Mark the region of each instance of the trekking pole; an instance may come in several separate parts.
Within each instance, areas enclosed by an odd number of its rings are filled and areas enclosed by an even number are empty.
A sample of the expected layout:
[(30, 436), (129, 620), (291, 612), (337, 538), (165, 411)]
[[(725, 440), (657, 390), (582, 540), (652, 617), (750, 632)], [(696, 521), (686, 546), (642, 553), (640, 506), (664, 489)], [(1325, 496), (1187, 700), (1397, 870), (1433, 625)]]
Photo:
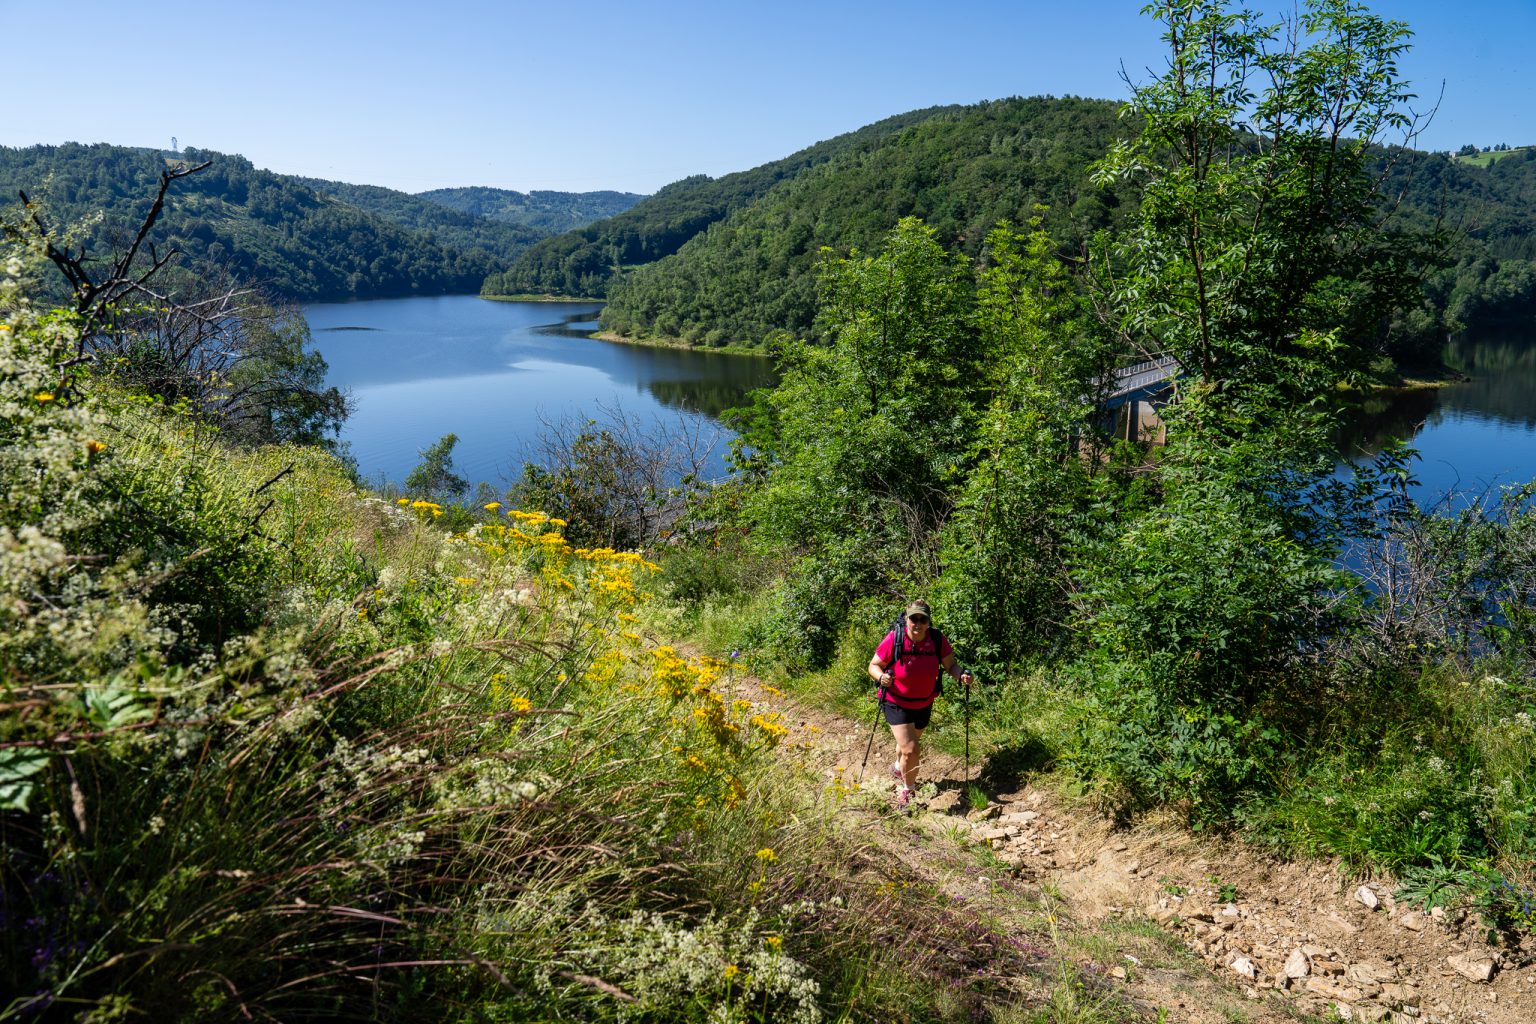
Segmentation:
[[(964, 774), (965, 784), (969, 786), (969, 743), (970, 723), (969, 700), (970, 685), (963, 685), (963, 709), (965, 742), (964, 747)], [(974, 676), (971, 682), (974, 683)]]
[(872, 749), (873, 740), (876, 732), (881, 714), (881, 708), (884, 698), (884, 684), (879, 687), (874, 719), (872, 721), (869, 739), (866, 747), (866, 751), (857, 781), (855, 786), (861, 786), (863, 777)]

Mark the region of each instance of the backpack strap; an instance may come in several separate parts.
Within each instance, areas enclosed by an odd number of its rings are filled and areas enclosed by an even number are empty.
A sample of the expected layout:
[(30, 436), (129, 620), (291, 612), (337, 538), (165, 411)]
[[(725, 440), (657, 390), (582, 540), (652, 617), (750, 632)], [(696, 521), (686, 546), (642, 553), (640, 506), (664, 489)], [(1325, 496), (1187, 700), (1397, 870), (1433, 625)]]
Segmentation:
[[(906, 646), (906, 615), (904, 610), (898, 617), (893, 626), (895, 641), (893, 646), (892, 667), (899, 663), (904, 654), (908, 653)], [(933, 645), (933, 653), (940, 663), (942, 673), (942, 645), (944, 640), (943, 634), (930, 623), (929, 636)]]

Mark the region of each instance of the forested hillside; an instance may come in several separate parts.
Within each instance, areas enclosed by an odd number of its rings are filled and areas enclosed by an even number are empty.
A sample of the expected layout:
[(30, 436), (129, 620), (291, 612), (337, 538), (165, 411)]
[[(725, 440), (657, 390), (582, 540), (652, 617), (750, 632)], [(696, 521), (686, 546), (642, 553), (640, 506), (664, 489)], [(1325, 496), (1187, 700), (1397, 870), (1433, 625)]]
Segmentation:
[(1536, 150), (1528, 149), (1482, 166), (1440, 154), (1398, 152), (1382, 192), (1389, 197), (1401, 195), (1413, 221), (1424, 223), (1438, 217), (1451, 235), (1453, 262), (1433, 275), (1426, 285), (1426, 316), (1440, 316), (1444, 326), (1478, 332), (1536, 326)]
[(773, 187), (843, 153), (872, 151), (893, 133), (956, 107), (935, 107), (899, 115), (806, 148), (782, 160), (714, 179), (701, 175), (675, 182), (621, 215), (539, 243), (523, 254), (507, 272), (490, 276), (485, 282), (481, 294), (494, 295), (541, 293), (576, 296), (603, 296), (619, 267), (649, 263), (676, 252), (680, 246), (712, 224), (758, 200)]
[[(918, 216), (934, 227), (946, 248), (975, 257), (988, 227), (1002, 218), (1023, 223), (1041, 203), (1046, 229), (1064, 254), (1082, 254), (1095, 230), (1118, 230), (1135, 208), (1131, 195), (1092, 183), (1092, 166), (1135, 127), (1118, 116), (1118, 103), (1088, 99), (1035, 97), (923, 112), (880, 123), (892, 129), (866, 136), (866, 145), (845, 148), (756, 192), (741, 191), (718, 217), (663, 216), (663, 211), (704, 203), (705, 189), (733, 180), (680, 182), (619, 218), (537, 244), (506, 273), (487, 280), (486, 292), (543, 291), (608, 295), (604, 323), (621, 335), (682, 338), (696, 344), (757, 343), (776, 328), (814, 337), (814, 266), (820, 248), (868, 250), (904, 216)], [(1451, 243), (1424, 281), (1424, 300), (1372, 328), (1375, 347), (1402, 363), (1433, 359), (1447, 332), (1529, 324), (1536, 312), (1536, 155), (1519, 154), (1483, 168), (1435, 153), (1383, 148), (1373, 171), (1381, 180), (1380, 203), (1391, 224), (1407, 232), (1443, 228)], [(630, 267), (616, 283), (609, 278), (619, 263)]]
[(317, 192), (379, 216), (403, 228), (424, 233), (440, 244), (463, 250), (478, 249), (508, 262), (530, 245), (548, 236), (551, 232), (504, 219), (498, 220), (452, 208), (428, 198), (374, 185), (360, 185), (314, 178), (294, 177), (294, 181)]
[[(186, 253), (185, 268), (217, 267), (239, 280), (292, 300), (370, 298), (474, 291), (486, 275), (498, 269), (519, 245), (509, 228), (457, 226), (442, 234), (424, 214), (419, 229), (316, 192), (298, 180), (256, 168), (244, 157), (188, 149), (179, 156), (185, 162), (211, 161), (211, 166), (178, 187), (158, 226), (155, 239), (163, 247), (173, 244)], [(72, 144), (0, 149), (0, 191), (8, 211), (18, 203), (17, 192), (24, 189), (45, 218), (53, 224), (79, 224), (91, 252), (103, 253), (141, 220), (167, 158), (158, 151), (115, 146)], [(498, 231), (500, 253), (470, 246), (477, 236), (489, 240)]]
[(623, 213), (647, 197), (638, 194), (612, 191), (577, 193), (541, 190), (525, 193), (495, 188), (477, 186), (439, 189), (418, 193), (418, 197), (466, 214), (538, 229), (543, 234), (552, 234), (581, 228), (596, 221)]
[(1078, 252), (1092, 231), (1119, 226), (1134, 200), (1090, 182), (1089, 167), (1125, 128), (1115, 103), (1100, 100), (1037, 98), (994, 101), (943, 113), (886, 138), (877, 148), (845, 153), (786, 183), (687, 242), (676, 255), (629, 273), (611, 289), (604, 324), (623, 334), (680, 336), (696, 342), (757, 341), (776, 328), (807, 336), (814, 330), (815, 265), (820, 247), (869, 250), (905, 216), (918, 216), (932, 227), (946, 248), (976, 256), (989, 229), (1003, 219), (1023, 224), (1041, 204), (1047, 229), (1064, 247)]

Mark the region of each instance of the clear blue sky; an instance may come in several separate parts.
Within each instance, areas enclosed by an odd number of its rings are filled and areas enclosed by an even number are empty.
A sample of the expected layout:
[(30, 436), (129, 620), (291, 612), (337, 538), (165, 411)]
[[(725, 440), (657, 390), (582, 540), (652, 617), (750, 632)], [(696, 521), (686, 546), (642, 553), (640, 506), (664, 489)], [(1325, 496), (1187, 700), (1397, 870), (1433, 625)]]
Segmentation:
[[(1045, 93), (1121, 98), (1120, 63), (1140, 79), (1159, 59), (1156, 25), (1139, 15), (1140, 0), (780, 1), (776, 3), (517, 0), (264, 0), (260, 2), (137, 0), (0, 0), (8, 41), (4, 70), (12, 91), (0, 128), (0, 144), (15, 146), (71, 141), (169, 147), (172, 142), (240, 154), (271, 170), (416, 191), (459, 184), (576, 191), (611, 189), (648, 193), (683, 176), (743, 170), (892, 114), (931, 105)], [(1410, 22), (1417, 36), (1404, 70), (1428, 107), (1444, 85), (1444, 100), (1420, 148), (1536, 143), (1536, 94), (1530, 68), (1536, 33), (1536, 0), (1376, 0), (1374, 11)]]

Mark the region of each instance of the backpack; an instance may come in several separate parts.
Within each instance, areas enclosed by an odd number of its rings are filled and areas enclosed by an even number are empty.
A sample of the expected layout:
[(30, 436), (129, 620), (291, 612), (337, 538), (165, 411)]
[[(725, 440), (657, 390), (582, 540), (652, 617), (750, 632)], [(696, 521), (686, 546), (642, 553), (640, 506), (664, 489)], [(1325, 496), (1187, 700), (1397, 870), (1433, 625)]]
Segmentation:
[[(929, 652), (908, 652), (905, 647), (907, 619), (906, 612), (904, 609), (898, 616), (893, 626), (895, 638), (892, 667), (899, 663), (904, 653), (913, 653), (919, 656), (926, 656)], [(945, 639), (930, 617), (929, 636), (933, 645), (932, 655), (939, 660), (939, 670), (936, 676), (934, 692), (936, 697), (943, 694), (944, 673), (941, 649)]]

